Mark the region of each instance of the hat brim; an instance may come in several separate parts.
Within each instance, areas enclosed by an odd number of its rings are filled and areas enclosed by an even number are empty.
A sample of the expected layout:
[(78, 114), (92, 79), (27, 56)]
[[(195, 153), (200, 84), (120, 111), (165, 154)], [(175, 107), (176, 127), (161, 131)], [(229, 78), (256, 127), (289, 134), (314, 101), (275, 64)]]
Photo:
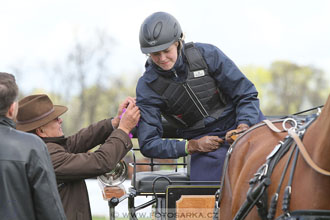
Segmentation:
[(148, 54), (161, 51), (168, 49), (169, 47), (177, 41), (177, 39), (176, 39), (169, 42), (161, 45), (150, 47), (141, 47), (141, 49), (142, 53), (147, 54)]
[(68, 109), (67, 107), (59, 105), (54, 105), (54, 111), (50, 114), (43, 118), (34, 122), (23, 124), (17, 124), (16, 127), (17, 130), (26, 131), (31, 131), (44, 125), (55, 119), (65, 113)]

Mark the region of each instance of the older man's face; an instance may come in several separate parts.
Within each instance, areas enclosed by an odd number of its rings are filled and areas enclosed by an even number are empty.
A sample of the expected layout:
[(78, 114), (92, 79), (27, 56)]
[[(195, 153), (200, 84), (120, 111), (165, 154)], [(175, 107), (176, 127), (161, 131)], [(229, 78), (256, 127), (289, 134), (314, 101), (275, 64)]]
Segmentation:
[(60, 117), (57, 118), (51, 121), (45, 125), (41, 127), (40, 127), (45, 135), (45, 137), (59, 137), (64, 135), (62, 129), (61, 125), (63, 121)]

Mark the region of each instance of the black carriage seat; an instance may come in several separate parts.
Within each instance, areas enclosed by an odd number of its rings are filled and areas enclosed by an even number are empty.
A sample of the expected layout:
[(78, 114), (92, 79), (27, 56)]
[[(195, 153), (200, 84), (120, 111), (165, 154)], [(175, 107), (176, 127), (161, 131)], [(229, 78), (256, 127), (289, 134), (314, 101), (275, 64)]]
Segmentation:
[(136, 177), (133, 177), (133, 180), (135, 179), (135, 184), (132, 180), (132, 186), (134, 187), (138, 194), (151, 194), (155, 193), (160, 194), (165, 194), (166, 190), (169, 185), (188, 185), (190, 180), (188, 175), (186, 171), (184, 170), (180, 171), (168, 170), (162, 170), (158, 171), (151, 171), (139, 172), (135, 173)]
[[(140, 151), (138, 149), (132, 148), (133, 162), (133, 173), (131, 182), (131, 186), (129, 190), (128, 205), (130, 220), (138, 220), (136, 212), (149, 206), (155, 204), (156, 213), (161, 213), (160, 218), (155, 218), (158, 220), (165, 220), (166, 194), (169, 185), (187, 185), (191, 184), (189, 180), (189, 174), (190, 166), (188, 169), (189, 160), (188, 158), (188, 162), (185, 157), (182, 158), (184, 162), (178, 162), (170, 163), (154, 162), (154, 158), (149, 158), (150, 163), (137, 163), (136, 160), (134, 150)], [(135, 197), (138, 196), (151, 196), (151, 199), (137, 206), (135, 204)], [(149, 165), (151, 170), (149, 171), (141, 171), (137, 172), (137, 165)], [(162, 165), (176, 167), (172, 170), (159, 170), (155, 171), (154, 168)]]

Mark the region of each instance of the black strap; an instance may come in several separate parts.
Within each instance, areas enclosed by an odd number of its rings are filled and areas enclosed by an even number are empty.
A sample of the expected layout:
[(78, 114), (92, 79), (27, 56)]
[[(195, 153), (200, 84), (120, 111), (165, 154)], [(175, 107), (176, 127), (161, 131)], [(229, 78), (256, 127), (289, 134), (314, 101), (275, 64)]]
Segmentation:
[(170, 85), (170, 82), (169, 81), (164, 79), (163, 77), (159, 76), (156, 80), (151, 83), (148, 83), (148, 84), (157, 94), (162, 95)]
[(284, 178), (289, 166), (289, 164), (291, 160), (294, 150), (294, 148), (293, 148), (290, 153), (289, 157), (285, 165), (284, 169), (282, 173), (278, 187), (275, 194), (273, 196), (270, 203), (270, 207), (268, 211), (267, 218), (269, 220), (270, 220), (274, 219), (278, 202), (278, 198), (282, 184), (283, 184)]
[[(265, 164), (260, 167), (255, 175), (255, 177), (250, 180), (250, 186), (249, 190), (247, 194), (247, 198), (236, 214), (234, 219), (239, 220), (244, 219), (254, 206), (258, 204), (260, 209), (262, 201), (260, 201), (263, 195), (267, 193), (267, 189), (270, 184), (270, 177), (275, 167), (278, 162), (287, 152), (290, 148), (293, 142), (292, 138), (287, 137), (285, 141), (281, 142), (281, 146), (278, 151), (269, 158), (268, 159)], [(262, 219), (266, 219), (266, 212), (262, 209), (258, 212)], [(267, 209), (266, 205), (263, 209)]]
[(203, 70), (201, 69), (205, 70), (207, 69), (207, 65), (199, 50), (196, 48), (193, 42), (189, 42), (184, 45), (185, 56), (186, 56), (189, 65), (189, 69), (190, 71)]
[(330, 210), (295, 210), (291, 212), (290, 213), (290, 217), (286, 216), (287, 215), (282, 215), (275, 219), (278, 220), (295, 220), (299, 219), (304, 220), (323, 220), (330, 219)]
[(219, 218), (218, 214), (219, 210), (219, 199), (221, 191), (221, 188), (220, 188), (216, 191), (215, 196), (215, 205), (213, 211), (213, 220), (218, 220)]
[(264, 178), (256, 187), (252, 188), (249, 189), (246, 201), (245, 201), (236, 214), (234, 218), (234, 220), (240, 220), (245, 219), (245, 218), (249, 213), (254, 206), (259, 200), (265, 191), (266, 189), (270, 184), (270, 178)]

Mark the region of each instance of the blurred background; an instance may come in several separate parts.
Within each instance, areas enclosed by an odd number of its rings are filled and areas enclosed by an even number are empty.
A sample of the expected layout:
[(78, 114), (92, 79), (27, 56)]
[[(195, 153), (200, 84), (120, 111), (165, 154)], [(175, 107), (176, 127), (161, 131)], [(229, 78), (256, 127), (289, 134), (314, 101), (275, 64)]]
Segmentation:
[(103, 118), (115, 115), (118, 104), (128, 95), (135, 96), (135, 86), (138, 79), (143, 73), (146, 56), (140, 52), (138, 37), (140, 25), (147, 16), (156, 11), (165, 11), (174, 15), (180, 23), (186, 37), (186, 42), (193, 41), (214, 44), (230, 57), (249, 79), (254, 82), (258, 90), (263, 112), (267, 115), (282, 115), (291, 114), (323, 104), (329, 94), (330, 64), (330, 2), (322, 0), (310, 1), (306, 0), (276, 1), (250, 0), (223, 1), (219, 0), (182, 0), (178, 1), (172, 0), (163, 1), (159, 0), (123, 0), (119, 1), (99, 0), (94, 1), (80, 0), (59, 0), (55, 1), (45, 0), (13, 0), (1, 2), (0, 13), (0, 70), (15, 74), (21, 90), (20, 97), (36, 93), (48, 93), (56, 103), (69, 106), (69, 111), (64, 116), (63, 128), (66, 134), (71, 134), (78, 129)]

